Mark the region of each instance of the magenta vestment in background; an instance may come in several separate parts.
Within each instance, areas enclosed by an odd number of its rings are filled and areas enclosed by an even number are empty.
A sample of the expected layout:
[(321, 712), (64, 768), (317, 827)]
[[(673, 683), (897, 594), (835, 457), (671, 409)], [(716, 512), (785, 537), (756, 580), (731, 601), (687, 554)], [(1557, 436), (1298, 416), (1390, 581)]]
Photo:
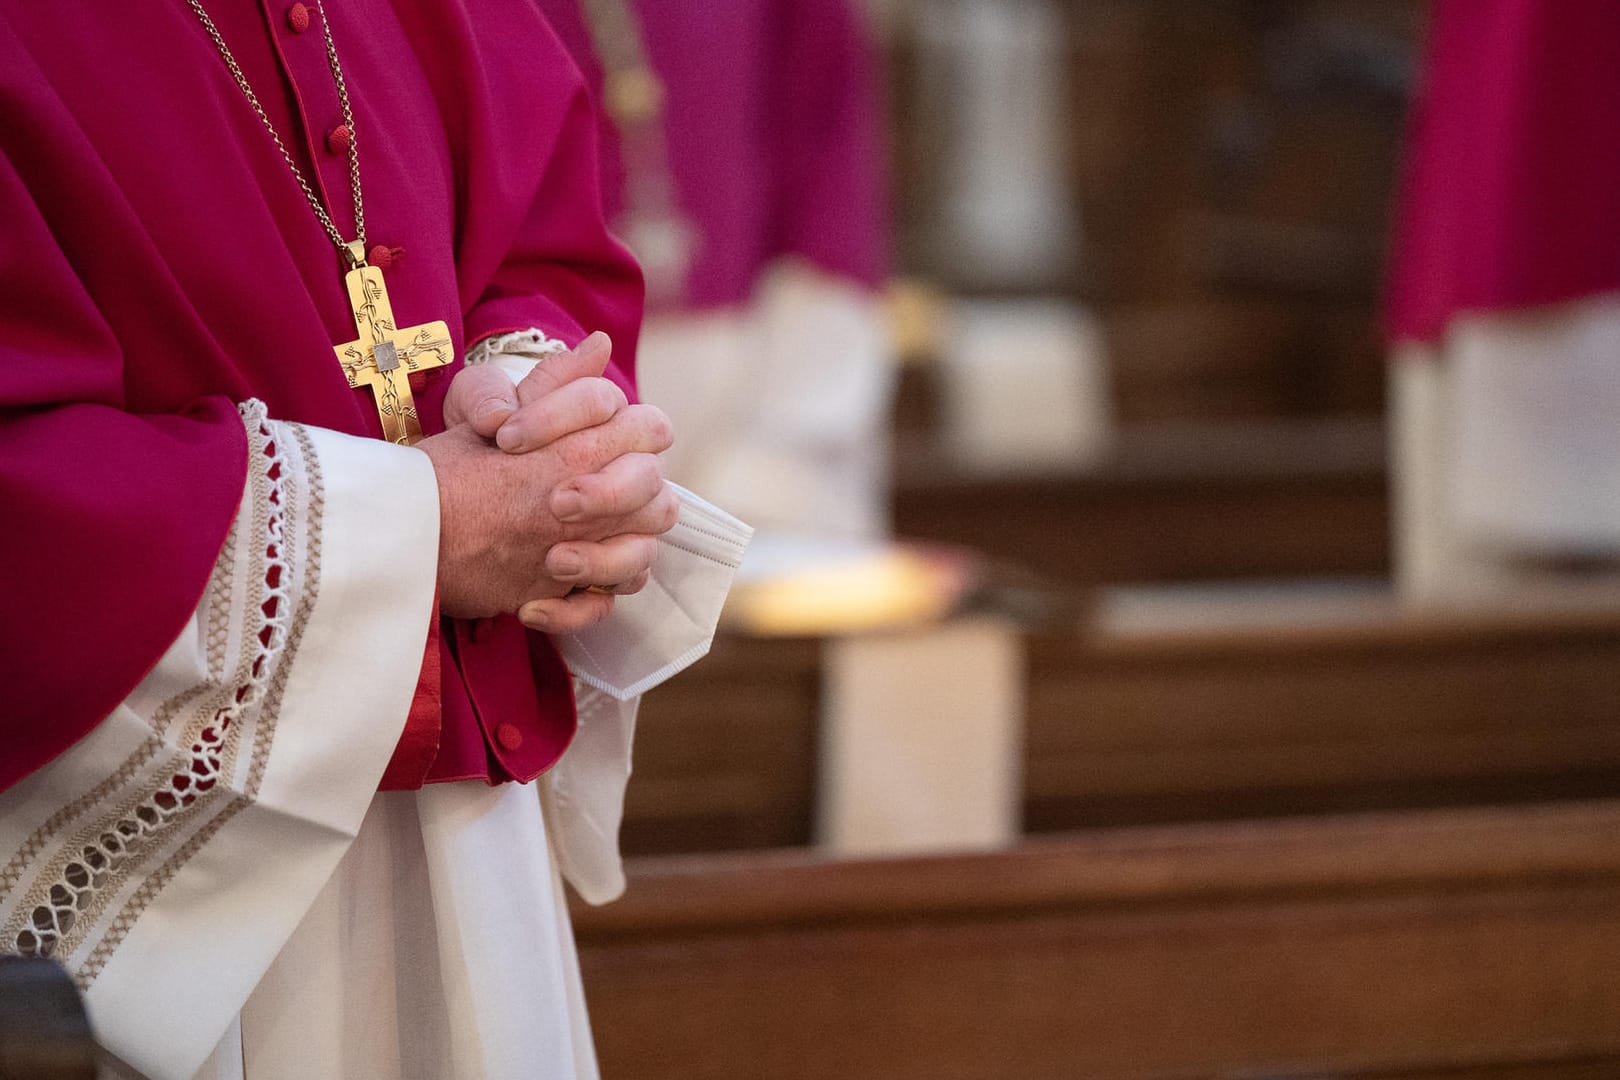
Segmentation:
[(1432, 14), (1419, 92), (1413, 107), (1390, 276), (1389, 329), (1395, 339), (1434, 340), (1457, 313), (1521, 308), (1570, 300), (1620, 288), (1620, 4), (1605, 0), (1438, 0)]
[[(356, 335), (335, 250), (193, 14), (183, 2), (98, 4), (86, 12), (49, 3), (0, 0), (0, 629), (0, 788), (61, 752), (117, 706), (175, 639), (199, 600), (244, 488), (246, 442), (234, 403), (257, 396), (274, 417), (356, 434), (380, 434), (369, 392), (349, 390), (331, 347)], [(535, 326), (571, 344), (596, 327), (615, 337), (616, 376), (628, 389), (641, 293), (638, 270), (602, 226), (592, 114), (575, 70), (529, 0), (342, 0), (329, 9), (356, 119), (369, 241), (406, 249), (386, 278), (401, 325), (446, 319), (459, 350), (490, 333)], [(283, 3), (212, 0), (206, 4), (291, 151), (318, 180), (339, 230), (353, 236), (347, 162), (326, 144), (341, 115), (318, 20), (300, 34)], [(511, 618), (451, 626), (444, 657), (446, 721), (479, 703), (539, 707), (524, 633)], [(493, 765), (532, 775), (562, 751), (568, 730)], [(425, 429), (439, 431), (448, 370), (427, 374), (417, 397)], [(541, 673), (539, 697), (569, 695), (557, 664)]]
[[(732, 305), (750, 298), (762, 269), (781, 255), (801, 255), (824, 270), (876, 288), (888, 277), (888, 234), (880, 72), (857, 7), (848, 0), (745, 0), (723, 3), (626, 0), (640, 27), (648, 62), (665, 85), (664, 128), (678, 203), (698, 228), (700, 240), (687, 276), (686, 300), (693, 308)], [(597, 91), (603, 72), (579, 0), (537, 0)], [(623, 208), (625, 185), (618, 133), (603, 115), (603, 176), (610, 222)]]

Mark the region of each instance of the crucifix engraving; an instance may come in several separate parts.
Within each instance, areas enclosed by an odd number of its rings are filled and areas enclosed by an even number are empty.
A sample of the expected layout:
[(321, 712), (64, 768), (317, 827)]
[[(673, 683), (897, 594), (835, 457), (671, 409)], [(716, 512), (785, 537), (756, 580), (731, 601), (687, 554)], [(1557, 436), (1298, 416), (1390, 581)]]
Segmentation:
[(346, 274), (345, 281), (358, 333), (356, 340), (333, 347), (351, 388), (368, 387), (372, 390), (387, 441), (403, 445), (415, 443), (423, 436), (408, 377), (411, 372), (443, 367), (452, 361), (452, 343), (447, 324), (441, 320), (397, 330), (381, 269), (361, 263)]

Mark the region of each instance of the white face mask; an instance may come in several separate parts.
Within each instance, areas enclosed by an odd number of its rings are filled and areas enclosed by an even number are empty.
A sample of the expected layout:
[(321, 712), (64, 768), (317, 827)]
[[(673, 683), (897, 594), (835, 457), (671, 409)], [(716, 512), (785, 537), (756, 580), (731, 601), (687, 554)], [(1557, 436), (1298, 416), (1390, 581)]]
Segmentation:
[(722, 607), (753, 530), (744, 523), (677, 485), (672, 485), (681, 499), (677, 525), (659, 539), (659, 548), (648, 585), (638, 594), (616, 598), (614, 616), (579, 633), (557, 640), (559, 649), (575, 678), (622, 701), (637, 697), (695, 662), (708, 653)]
[(707, 654), (721, 609), (753, 529), (677, 485), (681, 506), (677, 525), (661, 539), (650, 582), (639, 594), (617, 598), (612, 617), (581, 633), (556, 640), (560, 651), (575, 677), (580, 726), (575, 742), (541, 786), (560, 869), (583, 899), (597, 905), (620, 896), (625, 884), (617, 841), (630, 765), (638, 696)]

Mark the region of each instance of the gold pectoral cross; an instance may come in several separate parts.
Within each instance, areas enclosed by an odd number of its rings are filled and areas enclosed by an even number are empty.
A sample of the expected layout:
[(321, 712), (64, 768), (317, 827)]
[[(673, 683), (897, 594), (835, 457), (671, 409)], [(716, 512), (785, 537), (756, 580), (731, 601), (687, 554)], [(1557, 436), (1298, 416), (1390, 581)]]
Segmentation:
[(409, 373), (443, 367), (452, 361), (452, 340), (446, 323), (441, 320), (397, 330), (381, 269), (365, 264), (362, 245), (350, 245), (351, 270), (346, 274), (345, 281), (358, 333), (357, 339), (333, 348), (351, 388), (368, 387), (372, 390), (387, 441), (410, 446), (423, 436), (408, 377)]

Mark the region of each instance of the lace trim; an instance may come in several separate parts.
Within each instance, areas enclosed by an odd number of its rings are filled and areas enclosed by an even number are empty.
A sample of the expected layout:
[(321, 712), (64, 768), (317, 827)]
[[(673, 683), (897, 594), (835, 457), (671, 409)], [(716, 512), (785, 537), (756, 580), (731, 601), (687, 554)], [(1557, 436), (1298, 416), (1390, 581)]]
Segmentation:
[(301, 641), (319, 595), (325, 488), (313, 443), (303, 425), (281, 424), (282, 431), (290, 432), (301, 456), (302, 499), (294, 496), (283, 502), (284, 543), (290, 550), (301, 550), (302, 584), (288, 635), (258, 712), (243, 792), (190, 837), (160, 868), (144, 877), (101, 940), (97, 942), (76, 978), (86, 990), (143, 913), (192, 857), (258, 794), (268, 762), (283, 697)]
[[(322, 556), (322, 524), (325, 506), (325, 489), (313, 443), (303, 425), (286, 424), (299, 448), (304, 467), (305, 489), (303, 493), (307, 518), (302, 545), (303, 583), (291, 621), (291, 630), (267, 692), (261, 720), (256, 732), (250, 772), (243, 791), (249, 796), (256, 796), (268, 761), (271, 740), (275, 730), (274, 718), (279, 715), (281, 703), (305, 627), (312, 617), (319, 590)], [(290, 511), (286, 518), (290, 527), (295, 517)], [(286, 541), (292, 544), (294, 538), (289, 534)]]
[(163, 738), (177, 716), (223, 678), (229, 643), (231, 584), (235, 575), (240, 521), (233, 521), (210, 579), (206, 595), (210, 598), (205, 643), (205, 653), (210, 681), (193, 686), (165, 702), (148, 721), (154, 733), (119, 769), (86, 793), (52, 815), (19, 848), (0, 873), (0, 901), (14, 892), (27, 870), (47, 848), (53, 837), (133, 780), (155, 758), (166, 749)]
[[(249, 434), (253, 561), (249, 586), (258, 602), (249, 608), (241, 659), (231, 680), (219, 684), (202, 710), (187, 726), (184, 752), (174, 757), (170, 770), (145, 797), (71, 841), (52, 869), (47, 867), (7, 931), (10, 948), (21, 955), (50, 956), (70, 951), (135, 867), (221, 793), (235, 761), (243, 718), (265, 700), (279, 656), (287, 647), (294, 617), (288, 549), (290, 465), (260, 402), (250, 400), (240, 410)], [(76, 979), (87, 987), (144, 907), (137, 893)], [(210, 826), (188, 840), (168, 862), (166, 870), (193, 854), (246, 800), (236, 796)], [(206, 614), (210, 673), (225, 653), (217, 603)], [(255, 741), (253, 772), (262, 774), (261, 752), (268, 753), (266, 734), (261, 728)], [(194, 686), (161, 711), (172, 714), (199, 694)], [(215, 585), (224, 584), (230, 571), (216, 568)]]
[(529, 329), (488, 337), (480, 341), (467, 352), (464, 362), (468, 367), (490, 362), (500, 355), (520, 355), (541, 359), (569, 351), (569, 347), (562, 341), (551, 338), (538, 329)]

